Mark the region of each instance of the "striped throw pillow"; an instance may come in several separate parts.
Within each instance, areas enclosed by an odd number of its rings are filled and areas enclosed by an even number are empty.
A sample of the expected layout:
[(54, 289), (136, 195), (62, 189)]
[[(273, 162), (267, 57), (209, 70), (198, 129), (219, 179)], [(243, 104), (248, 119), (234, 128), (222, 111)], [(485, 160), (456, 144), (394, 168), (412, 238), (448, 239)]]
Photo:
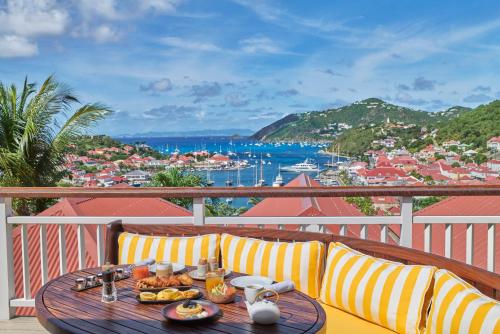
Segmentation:
[(150, 236), (135, 234), (125, 232), (120, 234), (118, 241), (119, 249), (119, 264), (129, 264), (138, 262), (145, 259), (151, 258), (157, 261), (168, 261), (188, 265), (197, 265), (199, 258), (204, 258), (219, 257), (219, 234), (211, 234), (189, 237), (178, 237)]
[(294, 282), (296, 289), (307, 294), (313, 298), (317, 298), (319, 293), (320, 278), (323, 272), (324, 244), (318, 241), (304, 242), (270, 242), (257, 239), (240, 237), (227, 234), (222, 234), (221, 239), (221, 245), (222, 261), (223, 267), (234, 271), (251, 275), (260, 275), (272, 278), (276, 281), (290, 280)]
[(430, 287), (436, 269), (430, 266), (406, 265), (369, 256), (354, 250), (340, 243), (330, 243), (329, 251), (319, 299), (324, 303), (333, 306), (399, 333), (420, 333), (425, 321), (425, 314), (428, 309), (429, 299), (426, 295)]
[(447, 270), (438, 270), (435, 274), (434, 292), (433, 294), (431, 308), (427, 324), (426, 333), (432, 334), (451, 333), (476, 333), (487, 334), (500, 333), (500, 303), (482, 294), (475, 288)]

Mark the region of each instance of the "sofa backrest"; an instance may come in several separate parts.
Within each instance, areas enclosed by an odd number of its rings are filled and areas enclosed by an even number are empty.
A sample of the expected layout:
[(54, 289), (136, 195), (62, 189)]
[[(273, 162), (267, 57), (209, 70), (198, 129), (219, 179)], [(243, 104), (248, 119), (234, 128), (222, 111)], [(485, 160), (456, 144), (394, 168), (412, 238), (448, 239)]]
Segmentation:
[(118, 237), (121, 232), (128, 232), (149, 235), (176, 236), (189, 236), (216, 233), (224, 233), (272, 241), (306, 241), (317, 240), (323, 242), (327, 248), (330, 242), (341, 242), (352, 248), (369, 255), (407, 264), (422, 264), (434, 266), (451, 271), (474, 286), (484, 294), (500, 301), (500, 275), (455, 260), (413, 249), (374, 241), (323, 233), (281, 230), (247, 227), (232, 227), (209, 225), (198, 226), (190, 225), (143, 225), (123, 224), (118, 220), (107, 225), (106, 242), (106, 259), (112, 263), (118, 263)]

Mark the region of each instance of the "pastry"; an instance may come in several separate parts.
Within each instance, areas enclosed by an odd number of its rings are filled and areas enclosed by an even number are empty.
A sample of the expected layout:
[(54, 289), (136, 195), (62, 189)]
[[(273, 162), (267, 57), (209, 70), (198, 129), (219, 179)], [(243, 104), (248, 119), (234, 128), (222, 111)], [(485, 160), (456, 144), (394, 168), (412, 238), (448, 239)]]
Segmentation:
[(157, 299), (157, 295), (155, 293), (147, 292), (142, 292), (141, 294), (140, 292), (140, 297), (141, 301), (153, 301)]
[(178, 286), (189, 286), (193, 284), (193, 280), (186, 274), (179, 275), (174, 275), (166, 277), (157, 277), (155, 276), (141, 279), (137, 281), (136, 285), (138, 289), (163, 288), (173, 287)]
[(191, 289), (183, 292), (184, 298), (188, 299), (193, 298), (198, 296), (200, 292), (196, 289)]
[(169, 288), (159, 292), (156, 297), (157, 297), (157, 300), (176, 300), (176, 296), (177, 298), (178, 296), (183, 294), (179, 292), (178, 289)]
[(181, 284), (185, 286), (189, 286), (193, 284), (193, 280), (188, 274), (184, 273), (180, 275), (179, 274), (178, 278)]
[(203, 309), (201, 305), (190, 301), (191, 300), (187, 300), (187, 301), (183, 303), (178, 305), (176, 308), (176, 312), (179, 317), (186, 318), (197, 317), (197, 315), (202, 313)]

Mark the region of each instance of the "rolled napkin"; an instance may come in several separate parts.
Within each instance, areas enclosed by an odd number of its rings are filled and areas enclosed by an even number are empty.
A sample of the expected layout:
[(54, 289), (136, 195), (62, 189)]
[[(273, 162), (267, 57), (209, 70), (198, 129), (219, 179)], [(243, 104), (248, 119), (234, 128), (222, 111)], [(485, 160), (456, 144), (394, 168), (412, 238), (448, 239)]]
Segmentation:
[(136, 263), (135, 262), (135, 266), (150, 265), (154, 264), (155, 262), (155, 260), (153, 259), (145, 259), (143, 260)]
[(289, 280), (286, 280), (284, 281), (272, 284), (265, 286), (265, 289), (268, 289), (273, 290), (279, 293), (285, 293), (283, 292), (293, 291), (295, 288), (295, 283)]

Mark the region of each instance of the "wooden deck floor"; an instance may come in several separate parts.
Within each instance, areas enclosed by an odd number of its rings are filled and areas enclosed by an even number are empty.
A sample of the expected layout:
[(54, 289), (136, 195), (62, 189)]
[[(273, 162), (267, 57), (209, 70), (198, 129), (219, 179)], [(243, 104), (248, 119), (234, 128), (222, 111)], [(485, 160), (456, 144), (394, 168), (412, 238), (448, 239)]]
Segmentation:
[(39, 323), (36, 317), (18, 317), (10, 320), (4, 321), (0, 321), (0, 334), (49, 334)]

